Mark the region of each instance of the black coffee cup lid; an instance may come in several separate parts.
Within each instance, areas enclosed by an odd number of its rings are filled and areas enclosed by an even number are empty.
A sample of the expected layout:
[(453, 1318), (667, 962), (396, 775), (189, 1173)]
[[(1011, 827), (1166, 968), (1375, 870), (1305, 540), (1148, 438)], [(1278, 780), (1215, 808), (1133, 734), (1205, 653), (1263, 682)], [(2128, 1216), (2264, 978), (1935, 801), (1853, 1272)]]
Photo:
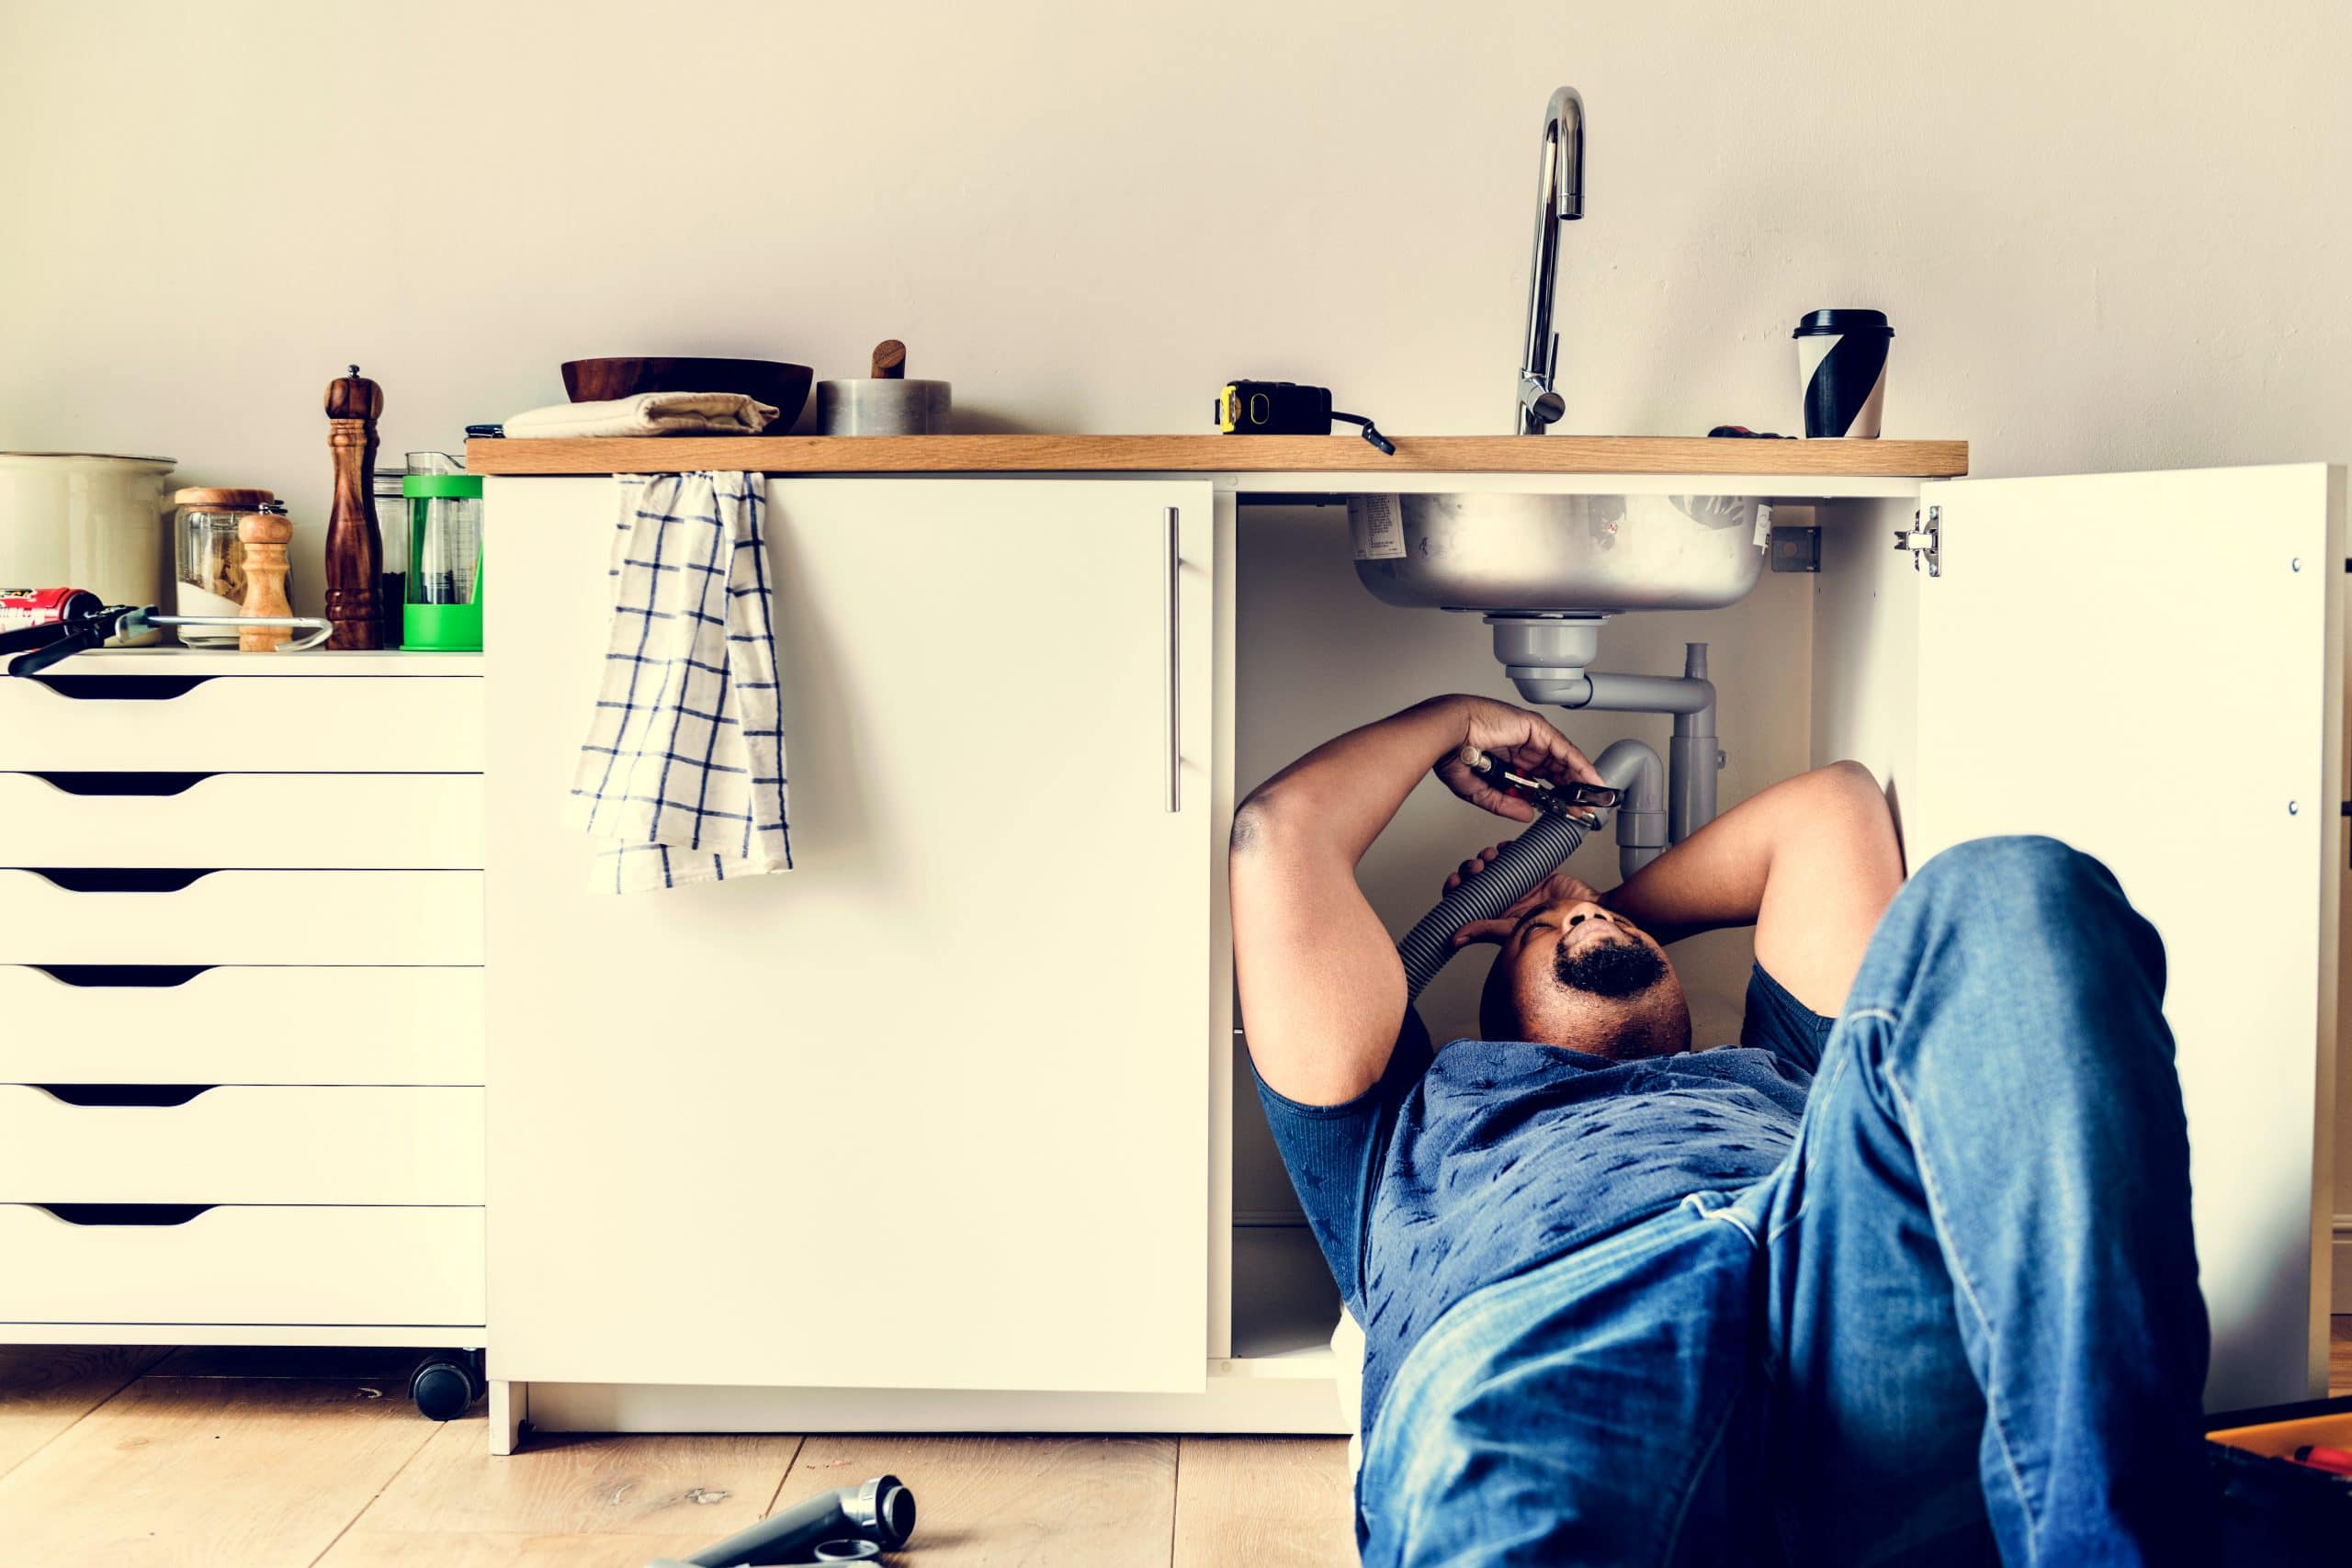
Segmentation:
[(1832, 334), (1894, 334), (1884, 312), (1874, 309), (1821, 309), (1804, 317), (1792, 335), (1796, 337)]

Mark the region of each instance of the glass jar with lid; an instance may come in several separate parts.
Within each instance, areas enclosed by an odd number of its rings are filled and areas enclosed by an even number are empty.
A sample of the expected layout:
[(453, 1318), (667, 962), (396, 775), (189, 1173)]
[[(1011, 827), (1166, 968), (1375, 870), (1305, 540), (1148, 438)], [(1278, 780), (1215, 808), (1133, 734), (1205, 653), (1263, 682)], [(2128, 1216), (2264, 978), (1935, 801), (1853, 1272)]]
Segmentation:
[[(242, 547), (238, 536), (240, 517), (258, 512), (277, 499), (266, 489), (187, 488), (174, 493), (175, 609), (181, 615), (241, 615), (246, 588)], [(240, 641), (237, 627), (182, 627), (181, 641), (189, 647), (235, 649)]]

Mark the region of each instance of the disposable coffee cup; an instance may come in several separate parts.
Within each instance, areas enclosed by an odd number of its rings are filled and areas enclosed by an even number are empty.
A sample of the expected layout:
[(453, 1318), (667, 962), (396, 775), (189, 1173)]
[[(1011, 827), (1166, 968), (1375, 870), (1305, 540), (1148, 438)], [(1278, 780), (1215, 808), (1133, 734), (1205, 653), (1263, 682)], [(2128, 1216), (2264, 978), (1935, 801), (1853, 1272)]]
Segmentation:
[(1805, 316), (1794, 331), (1805, 437), (1877, 439), (1881, 432), (1889, 352), (1894, 333), (1883, 311), (1857, 309), (1824, 309)]

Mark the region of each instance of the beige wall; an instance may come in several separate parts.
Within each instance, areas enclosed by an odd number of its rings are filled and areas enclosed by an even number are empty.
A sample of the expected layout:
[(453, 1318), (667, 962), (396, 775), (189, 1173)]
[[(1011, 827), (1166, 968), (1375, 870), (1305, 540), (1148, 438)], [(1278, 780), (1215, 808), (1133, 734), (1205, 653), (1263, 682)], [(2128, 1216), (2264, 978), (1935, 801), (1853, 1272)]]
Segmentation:
[(1216, 384), (1238, 373), (1325, 381), (1396, 432), (1501, 429), (1522, 304), (1537, 111), (1554, 85), (1579, 85), (1591, 110), (1589, 219), (1570, 231), (1560, 312), (1570, 426), (1600, 432), (1691, 432), (1723, 420), (1785, 429), (1794, 418), (1789, 324), (1817, 304), (1877, 303), (1898, 325), (1888, 433), (1969, 437), (1979, 474), (2352, 457), (2352, 9), (2326, 0), (2242, 5), (2065, 3), (1679, 5), (897, 5), (62, 4), (0, 8), (0, 189), (12, 207), (0, 253), (0, 445), (173, 453), (186, 480), (269, 485), (293, 503), (307, 599), (326, 503), (320, 389), (355, 358), (387, 389), (386, 447), (455, 444), (461, 425), (558, 399), (562, 358), (648, 350), (777, 355), (846, 374), (876, 338), (898, 334), (989, 428), (1196, 430)]

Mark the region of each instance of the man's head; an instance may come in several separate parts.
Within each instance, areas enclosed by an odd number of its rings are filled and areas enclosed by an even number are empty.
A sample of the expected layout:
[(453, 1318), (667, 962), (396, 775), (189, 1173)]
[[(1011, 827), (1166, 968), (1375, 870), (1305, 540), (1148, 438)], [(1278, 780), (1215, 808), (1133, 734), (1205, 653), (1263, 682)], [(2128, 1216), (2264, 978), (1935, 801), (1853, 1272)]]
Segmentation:
[(1668, 1055), (1690, 1048), (1691, 1026), (1687, 1003), (1673, 967), (1655, 940), (1589, 897), (1576, 897), (1537, 906), (1522, 914), (1502, 942), (1481, 1000), (1481, 1033), (1485, 1038), (1537, 1042), (1621, 1060)]

